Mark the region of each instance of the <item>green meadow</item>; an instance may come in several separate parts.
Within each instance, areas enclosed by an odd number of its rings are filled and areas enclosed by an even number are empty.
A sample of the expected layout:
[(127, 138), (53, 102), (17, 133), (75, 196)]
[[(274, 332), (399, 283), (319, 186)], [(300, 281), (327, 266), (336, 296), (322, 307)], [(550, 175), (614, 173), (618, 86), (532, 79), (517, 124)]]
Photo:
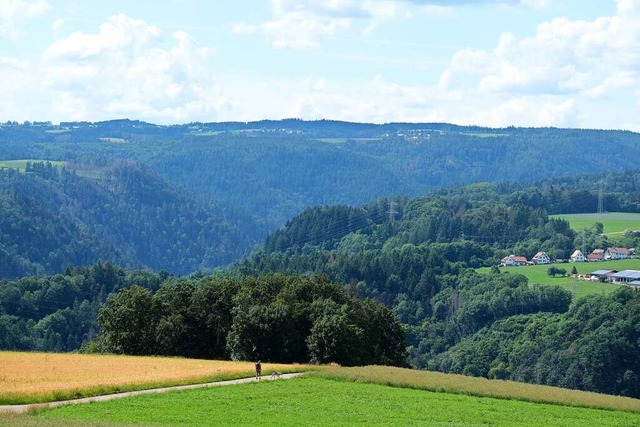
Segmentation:
[(24, 159), (22, 160), (4, 160), (0, 161), (0, 169), (4, 168), (9, 169), (15, 169), (24, 172), (26, 169), (26, 164), (29, 163), (48, 162), (57, 167), (63, 167), (67, 165), (67, 162), (61, 161), (56, 161), (37, 159)]
[(552, 218), (561, 218), (567, 220), (573, 230), (580, 231), (585, 228), (591, 228), (598, 222), (603, 223), (603, 233), (610, 234), (622, 233), (628, 229), (635, 230), (640, 230), (640, 214), (632, 213), (608, 212), (610, 213), (596, 214), (598, 213), (584, 214), (553, 215)]
[(67, 406), (41, 412), (35, 416), (11, 417), (13, 422), (22, 418), (27, 422), (34, 422), (33, 417), (53, 426), (115, 424), (205, 426), (229, 425), (320, 426), (375, 425), (401, 426), (412, 425), (434, 426), (439, 425), (471, 426), (482, 425), (505, 426), (545, 426), (550, 425), (576, 426), (593, 425), (604, 426), (639, 425), (640, 413), (575, 407), (445, 393), (325, 378), (320, 376), (310, 376), (288, 380), (266, 381), (241, 385), (140, 396), (106, 402)]
[[(597, 270), (606, 269), (622, 271), (623, 270), (640, 270), (640, 259), (629, 259), (623, 260), (583, 263), (568, 263), (545, 265), (531, 265), (515, 267), (500, 267), (501, 272), (511, 274), (521, 274), (527, 277), (530, 284), (555, 285), (574, 293), (574, 298), (579, 298), (583, 296), (596, 293), (605, 294), (612, 293), (616, 289), (623, 285), (618, 285), (607, 283), (592, 282), (570, 277), (571, 270), (575, 266), (579, 275), (588, 274)], [(550, 266), (565, 269), (569, 276), (564, 277), (560, 276), (552, 277), (546, 274)], [(489, 274), (491, 268), (480, 268), (478, 271), (485, 274)]]

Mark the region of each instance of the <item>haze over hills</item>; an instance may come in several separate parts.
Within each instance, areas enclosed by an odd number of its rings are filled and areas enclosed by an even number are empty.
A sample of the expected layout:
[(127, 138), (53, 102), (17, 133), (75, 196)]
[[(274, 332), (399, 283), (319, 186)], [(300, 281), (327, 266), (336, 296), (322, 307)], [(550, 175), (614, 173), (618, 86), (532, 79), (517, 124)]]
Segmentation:
[[(200, 207), (190, 211), (212, 214), (210, 219), (201, 218), (199, 227), (185, 227), (173, 241), (201, 242), (201, 249), (184, 258), (174, 256), (175, 248), (151, 256), (131, 248), (137, 244), (127, 242), (124, 248), (109, 251), (112, 260), (126, 265), (165, 268), (175, 273), (186, 274), (192, 269), (211, 268), (231, 262), (301, 211), (311, 206), (337, 204), (356, 206), (386, 196), (417, 196), (437, 188), (480, 182), (532, 182), (546, 179), (635, 169), (640, 155), (640, 134), (624, 131), (536, 128), (512, 128), (496, 129), (436, 123), (395, 123), (383, 125), (332, 121), (305, 121), (292, 119), (279, 121), (204, 123), (164, 126), (129, 120), (116, 120), (104, 122), (24, 123), (7, 122), (0, 125), (0, 161), (27, 159), (62, 162), (67, 171), (77, 171), (74, 180), (88, 179), (87, 185), (103, 189), (114, 165), (125, 163), (136, 173), (125, 173), (131, 185), (154, 188), (149, 193), (180, 195), (183, 204), (188, 199)], [(47, 272), (59, 271), (68, 262), (75, 264), (100, 257), (87, 255), (87, 260), (69, 255), (43, 269)], [(220, 230), (234, 231), (217, 233), (216, 242), (198, 237), (209, 220)], [(163, 220), (182, 223), (175, 215), (147, 212), (150, 216), (138, 220), (148, 224)], [(66, 193), (63, 184), (69, 180), (55, 178), (47, 184), (48, 191)], [(584, 190), (596, 191), (598, 177), (584, 183)], [(76, 212), (86, 216), (86, 204), (78, 202)], [(24, 263), (39, 262), (19, 251), (15, 254), (25, 259)], [(24, 178), (14, 175), (7, 191)], [(147, 234), (134, 234), (136, 241), (148, 239)], [(136, 204), (135, 197), (143, 194), (134, 192), (128, 203)], [(41, 268), (25, 268), (20, 271), (41, 272)], [(11, 227), (4, 227), (2, 232), (11, 235)], [(108, 196), (119, 198), (119, 189)], [(101, 219), (109, 223), (111, 212)], [(158, 176), (150, 179), (151, 170)]]

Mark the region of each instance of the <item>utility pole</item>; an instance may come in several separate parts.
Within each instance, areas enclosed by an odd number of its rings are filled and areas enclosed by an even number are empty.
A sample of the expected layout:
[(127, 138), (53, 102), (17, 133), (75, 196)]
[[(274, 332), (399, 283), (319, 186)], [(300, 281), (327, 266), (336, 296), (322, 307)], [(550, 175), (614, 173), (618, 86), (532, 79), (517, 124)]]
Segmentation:
[(604, 212), (603, 200), (604, 196), (604, 181), (600, 179), (599, 183), (598, 200), (598, 215), (600, 219), (601, 219)]
[(395, 221), (395, 216), (398, 212), (396, 210), (397, 204), (395, 201), (391, 200), (390, 199), (389, 205), (389, 209), (388, 213), (389, 217), (389, 221), (392, 225)]

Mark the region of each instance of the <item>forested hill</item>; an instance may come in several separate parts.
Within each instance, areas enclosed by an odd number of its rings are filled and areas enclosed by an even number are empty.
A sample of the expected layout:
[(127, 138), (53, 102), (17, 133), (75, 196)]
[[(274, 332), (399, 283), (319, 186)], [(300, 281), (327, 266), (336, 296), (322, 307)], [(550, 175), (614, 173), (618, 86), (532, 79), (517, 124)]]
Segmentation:
[(48, 163), (26, 163), (26, 170), (0, 169), (0, 278), (12, 278), (28, 275), (63, 272), (69, 265), (78, 266), (89, 265), (99, 261), (108, 261), (131, 267), (142, 267), (182, 274), (226, 264), (238, 258), (254, 242), (245, 231), (251, 222), (250, 218), (243, 218), (231, 210), (189, 195), (146, 167), (125, 162), (103, 170), (98, 176), (86, 177)]
[[(548, 213), (593, 212), (598, 202), (598, 192), (584, 189), (601, 176), (583, 176), (537, 183), (530, 186), (515, 184), (475, 184), (465, 187), (443, 189), (419, 198), (386, 198), (360, 207), (330, 206), (310, 208), (288, 222), (286, 226), (269, 236), (263, 248), (235, 266), (241, 274), (287, 273), (326, 274), (332, 281), (344, 283), (352, 294), (378, 299), (390, 307), (409, 332), (410, 362), (413, 366), (471, 375), (530, 382), (640, 397), (640, 340), (637, 326), (640, 319), (640, 291), (625, 287), (608, 296), (593, 295), (573, 302), (571, 293), (559, 287), (530, 283), (515, 270), (503, 273), (496, 266), (503, 256), (513, 253), (531, 258), (539, 251), (545, 251), (553, 258), (568, 258), (574, 249), (585, 245), (587, 252), (612, 245), (596, 226), (577, 234), (565, 220), (549, 218)], [(640, 172), (605, 175), (605, 205), (612, 211), (640, 212)], [(640, 233), (629, 231), (616, 239), (616, 245), (639, 248)], [(480, 274), (471, 268), (493, 266), (490, 274)]]
[[(331, 204), (360, 205), (380, 197), (398, 195), (419, 196), (435, 188), (481, 182), (532, 182), (555, 177), (636, 169), (640, 155), (640, 135), (633, 132), (543, 128), (513, 128), (495, 129), (434, 123), (399, 123), (382, 125), (328, 121), (281, 120), (243, 123), (194, 123), (176, 126), (158, 126), (137, 121), (115, 120), (100, 123), (71, 122), (54, 125), (47, 123), (5, 123), (0, 126), (0, 160), (35, 159), (70, 162), (74, 168), (98, 168), (111, 163), (116, 159), (135, 161), (149, 166), (169, 180), (245, 212), (269, 230), (274, 230), (307, 207)], [(588, 189), (596, 189), (596, 182), (591, 182)]]

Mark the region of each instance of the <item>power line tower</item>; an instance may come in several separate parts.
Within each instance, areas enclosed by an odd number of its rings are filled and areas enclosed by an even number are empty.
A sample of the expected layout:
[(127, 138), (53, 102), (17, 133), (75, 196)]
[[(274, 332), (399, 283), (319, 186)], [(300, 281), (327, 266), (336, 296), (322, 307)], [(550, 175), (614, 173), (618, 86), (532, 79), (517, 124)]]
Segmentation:
[(603, 200), (604, 198), (604, 181), (600, 179), (599, 183), (598, 200), (598, 214), (599, 218), (601, 218), (604, 212)]
[(389, 202), (389, 209), (388, 213), (389, 217), (389, 221), (392, 225), (395, 221), (395, 217), (398, 212), (397, 212), (396, 208), (398, 204), (395, 201), (391, 200)]

